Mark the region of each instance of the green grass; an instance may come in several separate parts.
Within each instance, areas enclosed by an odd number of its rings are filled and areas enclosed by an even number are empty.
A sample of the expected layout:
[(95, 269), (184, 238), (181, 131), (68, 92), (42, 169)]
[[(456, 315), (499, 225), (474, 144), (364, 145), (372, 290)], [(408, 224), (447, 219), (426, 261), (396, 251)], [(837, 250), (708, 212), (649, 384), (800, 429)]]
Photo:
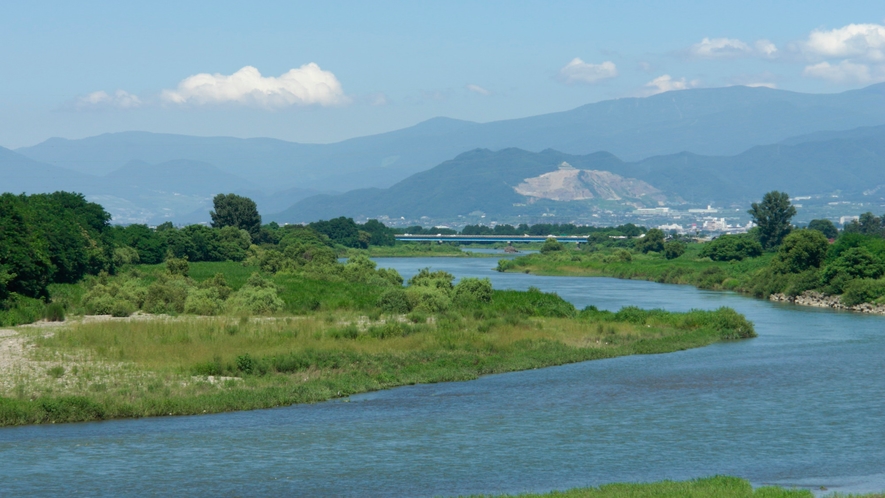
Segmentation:
[(774, 254), (768, 254), (738, 262), (715, 262), (708, 259), (696, 257), (700, 249), (699, 244), (692, 244), (683, 256), (668, 261), (662, 255), (650, 253), (646, 255), (633, 253), (631, 261), (613, 261), (613, 251), (593, 253), (575, 250), (567, 250), (555, 253), (526, 255), (501, 263), (498, 268), (513, 272), (523, 272), (546, 275), (597, 276), (653, 281), (661, 283), (686, 284), (706, 289), (750, 292), (754, 285), (753, 277), (761, 270), (767, 267)]
[[(623, 483), (609, 484), (598, 487), (582, 488), (538, 494), (498, 495), (502, 498), (509, 497), (532, 498), (706, 498), (710, 497), (721, 498), (810, 498), (814, 496), (812, 491), (768, 486), (754, 489), (748, 481), (736, 477), (722, 476), (715, 476), (687, 481), (664, 481), (652, 483)], [(881, 494), (853, 495), (833, 494), (829, 497), (848, 496), (876, 498), (885, 496)]]
[[(409, 384), (470, 380), (486, 374), (501, 373), (625, 355), (663, 353), (708, 345), (735, 336), (726, 317), (732, 311), (702, 312), (689, 319), (687, 314), (670, 314), (662, 311), (626, 316), (588, 311), (576, 317), (534, 317), (507, 306), (506, 302), (497, 304), (498, 313), (477, 310), (433, 315), (413, 323), (390, 316), (372, 320), (355, 312), (338, 311), (303, 317), (278, 318), (186, 317), (165, 319), (74, 323), (46, 335), (38, 329), (22, 330), (32, 338), (34, 359), (54, 363), (58, 368), (38, 372), (38, 377), (24, 378), (0, 399), (0, 425), (11, 425), (246, 410), (322, 400)], [(549, 306), (549, 315), (557, 315), (555, 307)], [(513, 302), (505, 293), (499, 299)]]

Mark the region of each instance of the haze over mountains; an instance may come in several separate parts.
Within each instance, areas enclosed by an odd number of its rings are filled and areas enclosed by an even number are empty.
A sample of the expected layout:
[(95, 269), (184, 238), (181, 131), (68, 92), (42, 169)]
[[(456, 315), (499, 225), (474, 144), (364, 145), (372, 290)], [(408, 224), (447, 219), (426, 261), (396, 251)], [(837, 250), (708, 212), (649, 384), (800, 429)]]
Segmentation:
[[(883, 132), (876, 126), (885, 124), (885, 83), (837, 94), (804, 94), (766, 88), (734, 87), (675, 91), (644, 98), (627, 98), (590, 104), (569, 111), (481, 124), (439, 117), (402, 130), (330, 144), (300, 144), (265, 138), (196, 137), (138, 132), (107, 134), (79, 140), (51, 139), (37, 145), (12, 151), (0, 150), (3, 191), (77, 190), (103, 200), (120, 222), (194, 221), (207, 213), (213, 193), (234, 192), (254, 197), (263, 213), (274, 213), (296, 204), (276, 219), (297, 221), (340, 214), (392, 215), (410, 209), (407, 205), (372, 200), (371, 191), (382, 197), (393, 194), (370, 190), (337, 197), (305, 198), (320, 191), (344, 191), (366, 187), (385, 188), (399, 183), (424, 186), (421, 173), (465, 152), (477, 149), (501, 150), (516, 146), (533, 168), (496, 164), (514, 152), (492, 153), (473, 167), (490, 169), (490, 192), (505, 185), (512, 193), (495, 197), (505, 211), (526, 200), (512, 189), (526, 179), (554, 171), (563, 160), (580, 169), (603, 171), (645, 182), (669, 196), (698, 204), (709, 202), (744, 202), (776, 187), (797, 193), (821, 189), (857, 189), (861, 183), (881, 184)], [(409, 213), (414, 216), (430, 215), (426, 198)], [(427, 187), (437, 189), (449, 183), (438, 177), (445, 168), (429, 176), (441, 183)], [(457, 170), (462, 177), (453, 181), (465, 184), (470, 173)], [(532, 174), (517, 178), (517, 170)], [(460, 203), (446, 193), (451, 205)]]

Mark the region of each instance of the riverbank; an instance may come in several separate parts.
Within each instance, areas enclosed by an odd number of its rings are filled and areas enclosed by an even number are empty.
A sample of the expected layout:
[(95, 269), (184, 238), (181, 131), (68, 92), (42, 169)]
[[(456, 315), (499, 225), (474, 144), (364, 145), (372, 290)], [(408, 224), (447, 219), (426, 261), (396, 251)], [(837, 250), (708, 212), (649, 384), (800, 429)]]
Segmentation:
[[(135, 316), (129, 318), (75, 319), (60, 325), (41, 324), (6, 330), (0, 337), (0, 364), (5, 369), (0, 400), (0, 426), (224, 412), (315, 402), (410, 384), (469, 380), (486, 375), (636, 354), (657, 354), (705, 346), (720, 341), (756, 336), (750, 323), (730, 309), (673, 313), (626, 308), (618, 313), (589, 310), (573, 317), (531, 316), (527, 313), (445, 314), (371, 317), (348, 311), (297, 317), (264, 317), (260, 318)], [(518, 293), (513, 291), (497, 291), (498, 307)]]
[[(786, 488), (774, 486), (765, 486), (754, 489), (748, 481), (739, 478), (726, 476), (716, 476), (686, 481), (664, 481), (652, 483), (618, 483), (589, 488), (581, 488), (537, 494), (501, 495), (501, 498), (513, 497), (526, 498), (675, 498), (706, 498), (710, 497), (723, 498), (811, 498), (815, 495), (808, 490)], [(881, 494), (844, 495), (833, 493), (824, 496), (833, 497), (875, 498), (885, 496)]]
[(775, 302), (786, 303), (803, 306), (826, 308), (844, 311), (849, 311), (861, 313), (885, 315), (885, 305), (869, 303), (863, 303), (855, 305), (848, 305), (844, 304), (839, 296), (833, 296), (814, 291), (806, 291), (799, 295), (791, 296), (781, 293), (771, 294), (768, 299)]

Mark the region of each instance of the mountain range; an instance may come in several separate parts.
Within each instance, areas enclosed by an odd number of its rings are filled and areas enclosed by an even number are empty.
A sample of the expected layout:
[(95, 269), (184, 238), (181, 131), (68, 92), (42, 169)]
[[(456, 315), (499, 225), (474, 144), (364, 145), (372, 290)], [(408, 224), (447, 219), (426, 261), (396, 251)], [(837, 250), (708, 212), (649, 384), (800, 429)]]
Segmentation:
[[(831, 186), (826, 174), (792, 176), (799, 166), (788, 162), (810, 160), (815, 169), (836, 164), (862, 175), (879, 159), (875, 141), (882, 138), (877, 126), (885, 124), (885, 83), (836, 94), (806, 94), (766, 88), (734, 87), (674, 91), (643, 98), (626, 98), (593, 103), (567, 111), (482, 124), (439, 117), (401, 130), (329, 144), (302, 144), (267, 138), (198, 137), (140, 132), (115, 133), (75, 140), (56, 138), (14, 151), (0, 150), (0, 191), (78, 190), (105, 203), (120, 222), (206, 219), (212, 195), (229, 191), (254, 198), (263, 213), (280, 212), (314, 194), (370, 188), (387, 189), (472, 149), (502, 150), (516, 148), (536, 155), (553, 148), (562, 158), (517, 181), (551, 172), (551, 167), (565, 161), (582, 170), (607, 171), (625, 178), (640, 180), (689, 202), (702, 203), (715, 199), (734, 200), (750, 198), (757, 189), (746, 174), (779, 175), (772, 167), (784, 169), (783, 179), (801, 183), (794, 191)], [(778, 160), (779, 150), (805, 143), (819, 144), (804, 148), (807, 158), (795, 151)], [(302, 205), (286, 212), (300, 217), (312, 212)], [(313, 199), (314, 204), (326, 202), (329, 196)], [(589, 165), (605, 155), (602, 165)], [(763, 172), (752, 169), (764, 163)], [(814, 159), (820, 154), (829, 162)]]
[[(854, 197), (885, 183), (885, 126), (859, 128), (850, 132), (822, 133), (793, 138), (778, 144), (753, 147), (740, 154), (729, 156), (707, 156), (685, 152), (652, 157), (628, 163), (607, 152), (573, 155), (550, 149), (537, 153), (514, 148), (497, 151), (479, 149), (460, 155), (429, 170), (412, 176), (387, 189), (361, 189), (338, 195), (325, 195), (305, 198), (273, 218), (281, 222), (299, 222), (340, 216), (369, 217), (450, 219), (476, 212), (506, 217), (542, 214), (557, 205), (539, 200), (563, 201), (558, 206), (579, 201), (621, 200), (633, 207), (681, 204), (748, 205), (770, 190), (787, 191), (795, 196), (839, 191)], [(585, 186), (593, 177), (604, 182), (596, 187), (596, 196)], [(565, 173), (571, 174), (571, 184), (564, 188)], [(600, 195), (606, 189), (614, 193)]]

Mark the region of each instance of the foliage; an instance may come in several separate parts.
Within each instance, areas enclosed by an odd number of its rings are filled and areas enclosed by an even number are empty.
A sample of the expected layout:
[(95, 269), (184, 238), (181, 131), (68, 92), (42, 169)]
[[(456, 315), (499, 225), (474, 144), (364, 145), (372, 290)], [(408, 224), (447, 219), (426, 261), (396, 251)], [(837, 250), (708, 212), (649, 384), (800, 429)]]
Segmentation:
[(655, 252), (662, 252), (664, 249), (664, 233), (660, 229), (654, 228), (648, 231), (645, 235), (636, 242), (636, 249), (642, 253)]
[(431, 272), (429, 268), (423, 268), (407, 282), (410, 287), (428, 287), (441, 289), (447, 293), (452, 290), (453, 286), (454, 276), (447, 272), (440, 270)]
[(561, 251), (564, 249), (563, 245), (557, 239), (553, 238), (547, 238), (544, 243), (540, 251), (540, 252), (545, 254), (550, 252)]
[(839, 233), (837, 228), (830, 220), (824, 219), (813, 219), (809, 224), (807, 228), (810, 230), (816, 230), (820, 232), (828, 239), (834, 239), (838, 237)]
[(761, 244), (753, 239), (748, 235), (722, 235), (705, 244), (699, 255), (701, 257), (707, 257), (714, 261), (740, 261), (746, 258), (757, 257), (762, 254), (762, 248)]
[(881, 259), (864, 247), (851, 247), (844, 251), (834, 260), (826, 265), (822, 273), (822, 282), (827, 285), (826, 290), (834, 294), (840, 294), (851, 279), (876, 279), (885, 274), (885, 266)]
[(796, 213), (796, 209), (790, 202), (788, 194), (777, 191), (771, 191), (764, 195), (761, 203), (752, 203), (751, 208), (748, 212), (759, 227), (759, 241), (765, 250), (779, 246), (791, 229), (790, 221)]
[(247, 232), (252, 239), (257, 240), (260, 234), (261, 224), (261, 218), (258, 212), (255, 202), (248, 198), (230, 193), (232, 194), (219, 194), (215, 196), (213, 200), (214, 210), (210, 212), (213, 228), (233, 227)]
[(519, 498), (706, 498), (710, 497), (725, 498), (811, 498), (815, 495), (810, 491), (803, 489), (788, 489), (780, 487), (766, 486), (755, 488), (747, 480), (729, 476), (715, 476), (687, 481), (665, 481), (650, 483), (622, 483), (606, 484), (598, 487), (582, 488), (538, 494), (519, 494)]
[(361, 238), (359, 227), (352, 218), (340, 217), (326, 221), (324, 220), (311, 223), (308, 226), (317, 232), (326, 236), (335, 243), (346, 247), (361, 248), (367, 248), (370, 238)]
[(821, 231), (807, 229), (795, 231), (786, 236), (783, 242), (771, 264), (776, 273), (800, 273), (811, 268), (819, 268), (826, 258), (829, 247), (829, 243), (826, 237)]
[(172, 257), (167, 259), (165, 263), (167, 272), (171, 275), (176, 275), (184, 277), (187, 277), (189, 272), (189, 266), (187, 258), (176, 258)]
[(467, 305), (487, 303), (491, 301), (493, 293), (491, 281), (487, 278), (482, 279), (469, 277), (463, 277), (453, 289), (453, 300), (460, 305)]
[(885, 231), (885, 221), (881, 218), (876, 216), (871, 212), (867, 212), (860, 215), (858, 220), (853, 220), (845, 226), (844, 231), (848, 233), (856, 233), (864, 235), (881, 237)]
[(862, 278), (849, 281), (844, 287), (840, 301), (847, 306), (852, 306), (863, 303), (872, 302), (880, 298), (885, 295), (885, 281), (868, 278)]
[(679, 241), (669, 241), (664, 246), (664, 252), (665, 258), (669, 260), (677, 258), (681, 256), (685, 253), (685, 244)]

